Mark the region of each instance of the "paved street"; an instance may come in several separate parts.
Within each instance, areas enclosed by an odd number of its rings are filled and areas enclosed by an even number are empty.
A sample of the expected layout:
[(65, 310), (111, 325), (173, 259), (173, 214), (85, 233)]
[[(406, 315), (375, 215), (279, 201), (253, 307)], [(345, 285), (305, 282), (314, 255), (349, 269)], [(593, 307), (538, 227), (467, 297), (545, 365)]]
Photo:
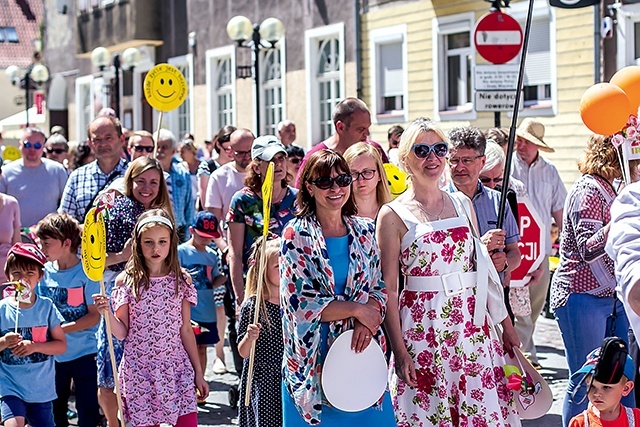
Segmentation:
[[(561, 412), (563, 395), (566, 387), (567, 367), (565, 362), (562, 341), (555, 320), (548, 319), (541, 317), (538, 322), (535, 335), (535, 341), (538, 345), (539, 360), (543, 368), (541, 372), (543, 376), (548, 382), (554, 394), (554, 403), (549, 413), (540, 419), (523, 421), (523, 427), (561, 427)], [(230, 386), (239, 382), (235, 374), (216, 375), (212, 373), (212, 363), (214, 359), (214, 351), (211, 347), (209, 355), (209, 365), (206, 376), (211, 388), (211, 393), (205, 406), (199, 407), (199, 425), (228, 427), (237, 425), (236, 412), (229, 407), (228, 392)], [(226, 359), (231, 360), (230, 353)]]

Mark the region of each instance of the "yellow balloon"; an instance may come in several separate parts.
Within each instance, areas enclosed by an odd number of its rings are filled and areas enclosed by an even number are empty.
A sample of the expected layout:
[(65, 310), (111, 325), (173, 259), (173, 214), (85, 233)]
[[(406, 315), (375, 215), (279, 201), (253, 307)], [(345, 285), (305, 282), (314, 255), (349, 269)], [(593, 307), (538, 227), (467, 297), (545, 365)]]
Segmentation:
[(389, 183), (390, 191), (394, 199), (396, 198), (407, 190), (408, 186), (407, 174), (402, 169), (395, 165), (390, 163), (386, 163), (383, 165), (385, 170), (385, 174)]
[(13, 161), (21, 158), (21, 154), (18, 148), (13, 146), (4, 146), (2, 153), (2, 157), (4, 161)]
[(103, 215), (97, 215), (97, 219), (95, 212), (96, 208), (92, 208), (88, 213), (85, 219), (82, 237), (81, 251), (82, 257), (82, 263), (84, 271), (90, 280), (99, 281), (103, 280), (103, 275), (106, 263), (106, 233)]
[(173, 66), (165, 63), (154, 66), (147, 74), (144, 81), (144, 92), (147, 102), (155, 109), (164, 112), (172, 111), (180, 106), (186, 98), (188, 93), (188, 87), (184, 76), (180, 70)]

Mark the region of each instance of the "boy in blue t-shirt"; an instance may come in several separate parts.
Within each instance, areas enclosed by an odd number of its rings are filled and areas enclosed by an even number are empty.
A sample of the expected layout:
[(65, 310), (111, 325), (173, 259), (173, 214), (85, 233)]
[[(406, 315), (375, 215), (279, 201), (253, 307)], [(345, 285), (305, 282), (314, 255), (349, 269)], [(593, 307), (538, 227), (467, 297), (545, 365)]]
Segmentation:
[(204, 372), (206, 368), (207, 357), (206, 353), (207, 347), (216, 343), (220, 340), (217, 328), (216, 304), (214, 298), (214, 294), (217, 289), (223, 288), (227, 278), (219, 272), (219, 259), (214, 250), (209, 246), (213, 240), (220, 237), (217, 218), (211, 212), (201, 211), (196, 216), (194, 224), (190, 229), (191, 237), (188, 241), (178, 246), (178, 255), (181, 266), (187, 270), (191, 276), (197, 292), (198, 301), (196, 306), (191, 306), (191, 318), (200, 327), (201, 332), (195, 336), (198, 347), (199, 358)]
[(33, 427), (53, 427), (52, 402), (56, 397), (54, 360), (51, 356), (63, 354), (66, 349), (66, 338), (61, 326), (63, 318), (49, 298), (35, 296), (35, 287), (43, 275), (42, 270), (46, 261), (44, 254), (33, 244), (17, 243), (8, 251), (4, 274), (13, 282), (4, 292), (4, 297), (0, 302), (0, 409), (2, 421), (5, 427), (24, 427), (26, 423)]
[(53, 402), (54, 419), (56, 427), (68, 427), (67, 411), (72, 379), (75, 386), (76, 406), (79, 427), (95, 427), (99, 422), (99, 407), (97, 393), (97, 369), (96, 364), (97, 342), (96, 334), (100, 317), (90, 295), (100, 293), (99, 283), (91, 280), (86, 276), (77, 253), (81, 240), (81, 232), (78, 222), (67, 214), (49, 214), (37, 224), (35, 232), (40, 241), (40, 245), (48, 260), (44, 269), (44, 275), (36, 289), (36, 294), (51, 298), (64, 319), (62, 327), (67, 339), (67, 349), (65, 353), (55, 357), (55, 383), (58, 397)]

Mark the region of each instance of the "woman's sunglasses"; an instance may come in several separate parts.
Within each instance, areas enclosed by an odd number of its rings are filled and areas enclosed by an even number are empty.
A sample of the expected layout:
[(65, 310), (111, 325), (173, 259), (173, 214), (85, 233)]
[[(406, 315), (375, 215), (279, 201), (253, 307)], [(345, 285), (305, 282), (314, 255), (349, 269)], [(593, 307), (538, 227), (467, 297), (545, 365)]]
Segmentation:
[(325, 176), (320, 176), (313, 180), (309, 180), (310, 183), (314, 185), (318, 188), (324, 190), (329, 189), (333, 187), (334, 182), (340, 187), (347, 187), (352, 184), (353, 178), (348, 174), (340, 174), (335, 177)]
[(413, 145), (411, 149), (416, 157), (420, 159), (427, 159), (432, 151), (437, 157), (444, 158), (448, 153), (448, 144), (444, 142), (439, 142), (433, 145), (430, 145), (422, 143)]
[(292, 164), (299, 164), (302, 160), (302, 158), (296, 157), (292, 157), (288, 159)]

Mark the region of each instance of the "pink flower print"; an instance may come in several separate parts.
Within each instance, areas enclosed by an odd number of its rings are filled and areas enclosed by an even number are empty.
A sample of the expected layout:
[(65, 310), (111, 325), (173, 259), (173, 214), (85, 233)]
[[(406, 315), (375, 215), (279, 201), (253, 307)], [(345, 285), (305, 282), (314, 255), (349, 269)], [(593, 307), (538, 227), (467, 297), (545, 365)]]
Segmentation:
[(411, 308), (411, 313), (413, 321), (417, 323), (421, 321), (423, 318), (425, 313), (425, 309), (424, 305), (420, 304), (414, 304)]
[(451, 239), (456, 243), (463, 241), (467, 239), (469, 229), (465, 226), (461, 227), (456, 227), (450, 230)]
[(496, 383), (500, 383), (505, 377), (504, 367), (502, 366), (494, 366), (493, 369), (494, 378), (496, 382)]
[(455, 250), (455, 246), (448, 244), (444, 244), (442, 250), (441, 249), (441, 254), (443, 261), (449, 264), (452, 262)]
[(437, 377), (430, 372), (428, 368), (425, 368), (416, 370), (417, 380), (417, 386), (418, 390), (425, 392), (423, 393), (431, 394), (436, 383), (435, 378)]
[(467, 308), (469, 313), (472, 317), (474, 316), (475, 308), (475, 295), (470, 295), (467, 299)]
[[(430, 408), (430, 398), (429, 394), (423, 391), (418, 390), (416, 393), (416, 397), (414, 398), (418, 401), (418, 405), (423, 411), (428, 412)], [(417, 424), (411, 424), (412, 426)]]
[(427, 313), (427, 318), (430, 320), (435, 320), (437, 317), (437, 313), (435, 309), (430, 309)]
[(428, 327), (430, 328), (426, 331), (425, 340), (426, 341), (428, 346), (433, 348), (438, 346), (436, 340), (436, 335), (433, 327)]
[(513, 393), (506, 385), (507, 384), (499, 384), (497, 388), (497, 393), (500, 400), (505, 401), (509, 401)]
[(479, 415), (475, 415), (474, 417), (473, 415), (473, 420), (471, 424), (475, 427), (488, 427), (487, 421), (485, 420), (483, 416)]
[(420, 295), (420, 300), (424, 302), (431, 301), (437, 294), (437, 292), (421, 292)]
[(448, 348), (443, 346), (440, 348), (440, 352), (442, 359), (447, 360), (450, 356), (450, 352)]
[(472, 398), (478, 401), (483, 401), (484, 399), (484, 393), (482, 390), (478, 389), (471, 390), (471, 394), (470, 392)]
[(493, 375), (491, 369), (487, 369), (482, 372), (481, 379), (482, 377), (482, 383), (484, 388), (491, 389), (495, 387), (495, 383)]
[(459, 336), (459, 332), (458, 331), (454, 331), (447, 334), (445, 340), (445, 344), (450, 347), (452, 347), (456, 345), (458, 341)]
[(431, 242), (439, 244), (445, 241), (445, 240), (447, 236), (446, 232), (442, 230), (441, 230), (430, 233), (431, 238)]
[(466, 377), (465, 375), (461, 375), (459, 382), (459, 386), (460, 392), (462, 395), (465, 395), (467, 390), (466, 385), (467, 384)]
[(451, 303), (453, 307), (458, 308), (462, 308), (463, 304), (462, 303), (462, 298), (459, 296), (455, 296), (451, 298)]
[(421, 270), (420, 266), (416, 266), (412, 268), (409, 273), (410, 276), (422, 276), (424, 275), (422, 270)]
[(469, 427), (468, 420), (469, 419), (465, 416), (464, 416), (460, 418), (459, 427)]
[(433, 362), (433, 354), (426, 350), (421, 352), (420, 352), (417, 357), (417, 361), (418, 365), (423, 366), (430, 366)]
[(464, 334), (464, 338), (468, 338), (471, 337), (480, 331), (480, 328), (475, 326), (475, 324), (471, 321), (467, 321), (465, 324)]
[(446, 399), (447, 395), (446, 385), (440, 385), (438, 388), (438, 397), (441, 399)]
[(418, 296), (417, 292), (409, 291), (404, 291), (403, 294), (402, 302), (403, 302), (402, 306), (408, 307), (411, 308), (416, 300)]
[(479, 363), (475, 362), (470, 362), (464, 366), (465, 374), (466, 374), (473, 377), (477, 376), (482, 370), (484, 368)]
[(421, 341), (424, 339), (425, 333), (423, 329), (419, 328), (415, 327), (417, 328), (410, 329), (405, 332), (405, 334), (406, 338), (410, 341)]
[(450, 313), (450, 318), (451, 322), (455, 325), (460, 324), (464, 321), (464, 317), (460, 309), (455, 309)]
[(456, 372), (460, 371), (461, 370), (463, 365), (462, 360), (462, 359), (459, 355), (455, 354), (450, 358), (449, 363), (449, 367), (451, 371)]

